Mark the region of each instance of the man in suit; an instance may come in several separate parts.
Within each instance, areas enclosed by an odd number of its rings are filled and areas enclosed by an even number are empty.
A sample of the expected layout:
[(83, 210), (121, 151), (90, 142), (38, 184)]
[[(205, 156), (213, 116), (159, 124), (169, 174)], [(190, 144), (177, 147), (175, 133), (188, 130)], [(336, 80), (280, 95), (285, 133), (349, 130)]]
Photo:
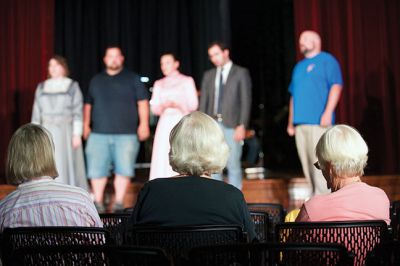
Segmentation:
[[(209, 45), (208, 50), (209, 59), (216, 67), (209, 70), (204, 73), (201, 85), (200, 110), (201, 111), (215, 118), (224, 132), (225, 137), (230, 149), (230, 155), (228, 159), (227, 166), (229, 183), (240, 189), (242, 188), (242, 175), (241, 162), (242, 148), (246, 126), (248, 126), (251, 108), (251, 79), (248, 70), (235, 64), (230, 60), (229, 49), (223, 44), (219, 42), (214, 42)], [(213, 174), (214, 179), (222, 180), (222, 174)]]

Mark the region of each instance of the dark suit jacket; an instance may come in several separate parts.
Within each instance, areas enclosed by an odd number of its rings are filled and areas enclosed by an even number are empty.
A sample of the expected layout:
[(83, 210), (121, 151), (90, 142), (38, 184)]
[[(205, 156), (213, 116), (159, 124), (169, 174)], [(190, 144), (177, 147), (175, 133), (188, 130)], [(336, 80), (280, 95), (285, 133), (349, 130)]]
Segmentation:
[(233, 224), (240, 225), (248, 234), (250, 240), (254, 239), (256, 235), (253, 223), (243, 195), (241, 191), (233, 186), (220, 181), (198, 176), (185, 176), (187, 177), (165, 178), (160, 178), (147, 182), (141, 190), (139, 194), (135, 208), (127, 228), (128, 232), (133, 225), (141, 224), (167, 226), (220, 225), (229, 225)]
[[(251, 108), (251, 79), (247, 69), (234, 64), (233, 64), (230, 70), (224, 89), (221, 109), (223, 120), (223, 124), (228, 127), (233, 128), (241, 124), (248, 126)], [(201, 85), (200, 106), (199, 110), (211, 116), (215, 115), (214, 110), (215, 81), (217, 69), (213, 68), (204, 73)]]

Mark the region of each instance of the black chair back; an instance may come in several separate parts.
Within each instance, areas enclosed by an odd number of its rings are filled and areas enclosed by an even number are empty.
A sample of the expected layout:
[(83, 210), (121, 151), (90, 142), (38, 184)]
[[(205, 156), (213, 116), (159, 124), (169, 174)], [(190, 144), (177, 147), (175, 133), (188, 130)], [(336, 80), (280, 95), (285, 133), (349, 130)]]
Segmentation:
[(240, 226), (233, 225), (221, 226), (212, 225), (210, 226), (185, 226), (175, 227), (135, 226), (132, 231), (130, 237), (131, 244), (135, 245), (157, 247), (164, 249), (169, 254), (175, 259), (178, 263), (181, 257), (186, 257), (188, 251), (192, 248), (200, 246), (220, 244), (237, 243), (244, 242), (243, 232)]
[(247, 205), (250, 211), (253, 211), (264, 212), (268, 213), (269, 218), (269, 222), (268, 226), (269, 230), (268, 237), (269, 240), (275, 239), (275, 226), (276, 224), (284, 222), (285, 214), (286, 216), (286, 212), (285, 210), (281, 204), (273, 203), (248, 203)]
[(54, 265), (73, 265), (77, 266), (92, 265), (114, 266), (131, 265), (150, 266), (154, 265), (167, 266), (173, 265), (171, 261), (163, 250), (158, 248), (152, 248), (129, 246), (109, 246), (105, 245), (101, 246), (75, 246), (68, 245), (64, 246), (41, 246), (21, 248), (12, 253), (12, 265), (22, 265), (26, 266), (41, 265), (47, 266)]
[(354, 265), (364, 265), (367, 254), (378, 244), (387, 240), (387, 224), (383, 221), (347, 221), (345, 222), (312, 222), (290, 223), (282, 223), (276, 225), (276, 232), (277, 242), (282, 243), (336, 243), (344, 245), (349, 252), (353, 252), (355, 255), (355, 260)]
[(155, 265), (162, 266), (168, 266), (173, 265), (172, 259), (163, 249), (154, 247), (127, 246), (120, 246), (114, 247), (111, 251), (111, 256), (113, 264), (112, 265), (121, 265), (131, 266), (129, 265), (151, 266)]
[(400, 265), (400, 241), (396, 240), (394, 241), (389, 241), (384, 243), (380, 243), (376, 246), (374, 250), (367, 255), (366, 264), (368, 266), (381, 266), (396, 265)]
[(302, 244), (289, 244), (267, 243), (260, 243), (256, 244), (243, 244), (225, 245), (202, 247), (192, 249), (189, 253), (189, 265), (200, 265), (205, 266), (210, 265), (218, 265), (222, 266), (235, 265), (247, 266), (270, 265), (308, 265), (316, 266), (337, 265), (352, 265), (354, 257), (348, 254), (347, 249), (343, 246), (336, 244), (312, 244), (308, 243)]
[(3, 241), (2, 245), (3, 249), (3, 260), (6, 264), (10, 262), (9, 257), (15, 250), (26, 247), (45, 246), (43, 247), (52, 246), (74, 245), (78, 246), (91, 245), (105, 245), (109, 239), (109, 233), (105, 228), (83, 227), (63, 226), (61, 227), (29, 227), (7, 228), (3, 231)]
[(99, 214), (100, 218), (103, 223), (103, 228), (107, 229), (110, 233), (110, 236), (113, 242), (117, 245), (122, 245), (124, 241), (124, 239), (125, 227), (131, 215), (132, 214), (126, 213), (101, 213), (103, 214)]
[(250, 211), (250, 215), (252, 220), (254, 224), (257, 240), (261, 242), (266, 242), (269, 240), (273, 241), (271, 240), (273, 239), (269, 239), (270, 235), (269, 234), (269, 218), (268, 213), (260, 211)]
[(392, 231), (393, 239), (398, 240), (400, 240), (400, 201), (394, 201), (391, 203), (390, 210), (391, 225)]

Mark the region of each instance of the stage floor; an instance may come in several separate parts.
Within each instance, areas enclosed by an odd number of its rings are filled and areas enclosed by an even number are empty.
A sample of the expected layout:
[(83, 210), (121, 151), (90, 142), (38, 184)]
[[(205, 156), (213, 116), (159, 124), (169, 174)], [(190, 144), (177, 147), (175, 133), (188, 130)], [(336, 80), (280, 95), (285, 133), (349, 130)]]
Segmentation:
[[(251, 180), (245, 179), (243, 181), (243, 193), (247, 202), (256, 203), (264, 202), (271, 203), (280, 203), (289, 211), (295, 208), (299, 208), (308, 196), (308, 187), (303, 177), (296, 176), (285, 174), (276, 174), (265, 179), (255, 179)], [(400, 176), (396, 175), (383, 175), (379, 176), (366, 176), (361, 179), (368, 184), (382, 188), (387, 194), (391, 201), (400, 200)], [(143, 178), (133, 179), (128, 191), (123, 205), (127, 208), (135, 205), (138, 193), (143, 185), (147, 181)], [(114, 200), (114, 196), (111, 178), (107, 186), (105, 197), (106, 204), (110, 207)], [(15, 189), (15, 186), (5, 185), (0, 185), (0, 200)]]

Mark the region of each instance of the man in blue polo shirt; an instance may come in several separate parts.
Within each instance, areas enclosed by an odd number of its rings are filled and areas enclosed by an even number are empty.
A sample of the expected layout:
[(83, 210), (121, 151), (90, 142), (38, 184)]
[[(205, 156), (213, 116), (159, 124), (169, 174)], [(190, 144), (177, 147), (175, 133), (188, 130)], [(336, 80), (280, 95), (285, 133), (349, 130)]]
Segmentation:
[(321, 42), (320, 37), (315, 31), (305, 31), (300, 35), (299, 42), (300, 51), (306, 58), (297, 63), (292, 74), (292, 79), (289, 89), (291, 96), (289, 106), (289, 114), (287, 130), (289, 136), (295, 136), (297, 150), (302, 166), (304, 174), (314, 195), (321, 194), (325, 194), (329, 192), (324, 178), (321, 171), (315, 168), (314, 164), (317, 160), (315, 153), (315, 148), (319, 139), (326, 130), (335, 123), (335, 109), (340, 98), (343, 82), (340, 67), (337, 61), (331, 54), (321, 51)]
[(149, 111), (148, 92), (137, 74), (128, 70), (123, 67), (124, 57), (119, 47), (110, 47), (106, 49), (104, 60), (106, 70), (98, 74), (91, 80), (84, 107), (84, 139), (88, 138), (85, 151), (86, 156), (88, 176), (91, 182), (94, 195), (96, 207), (100, 213), (105, 210), (103, 203), (103, 196), (111, 166), (115, 174), (114, 184), (115, 196), (114, 212), (123, 209), (123, 200), (131, 179), (134, 175), (134, 167), (139, 149), (139, 142), (149, 138)]

